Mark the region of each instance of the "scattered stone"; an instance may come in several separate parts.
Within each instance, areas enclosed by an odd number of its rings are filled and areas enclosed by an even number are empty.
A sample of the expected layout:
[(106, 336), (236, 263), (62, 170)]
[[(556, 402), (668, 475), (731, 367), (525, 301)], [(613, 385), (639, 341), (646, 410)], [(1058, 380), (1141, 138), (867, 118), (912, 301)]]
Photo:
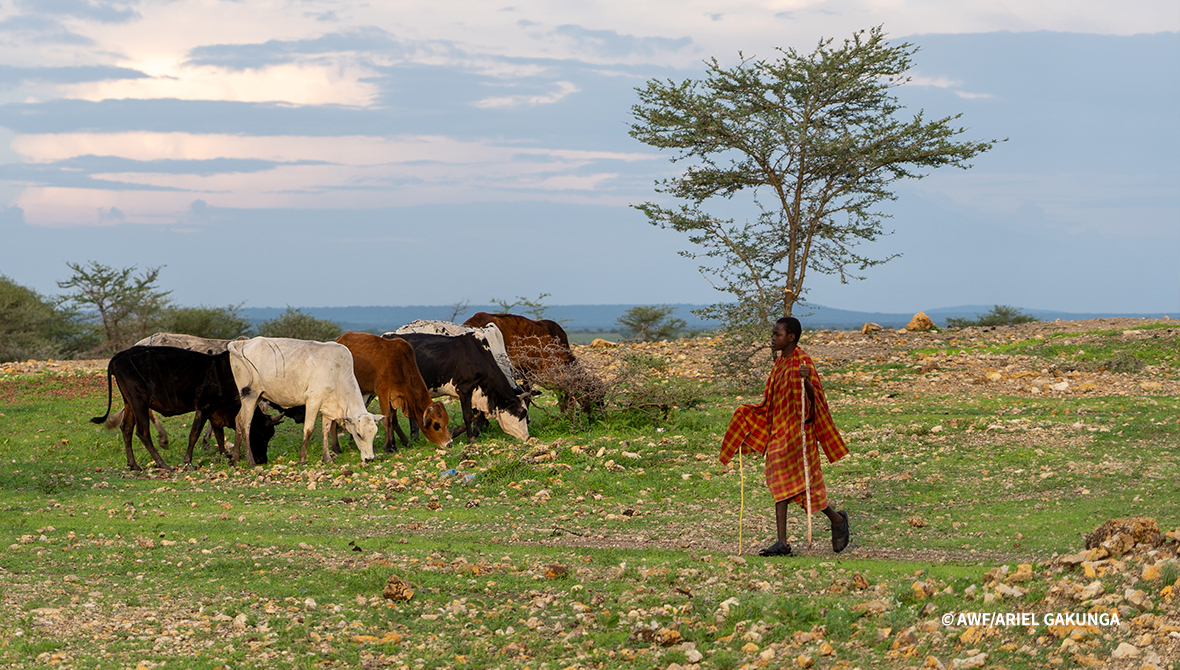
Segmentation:
[(568, 568), (559, 564), (550, 564), (545, 567), (544, 574), (546, 578), (551, 580), (568, 578), (569, 573)]
[(1009, 586), (1003, 583), (997, 583), (995, 587), (995, 592), (1003, 597), (1014, 598), (1020, 598), (1024, 596), (1026, 592), (1022, 588)]
[(851, 611), (858, 613), (880, 614), (890, 610), (890, 605), (886, 602), (882, 600), (875, 600), (865, 603), (860, 603), (851, 607)]
[(907, 521), (910, 526), (914, 528), (920, 528), (924, 527), (924, 520), (919, 516), (910, 516)]
[(1141, 579), (1148, 581), (1154, 581), (1161, 578), (1161, 573), (1160, 569), (1157, 565), (1145, 564), (1142, 571)]
[(682, 634), (677, 630), (662, 628), (655, 632), (654, 637), (654, 641), (663, 647), (670, 647), (683, 642)]
[(1111, 654), (1111, 660), (1120, 660), (1140, 657), (1140, 650), (1132, 644), (1126, 642), (1122, 642), (1118, 646)]
[(394, 601), (411, 600), (414, 595), (414, 590), (410, 584), (399, 577), (395, 575), (391, 575), (382, 593), (383, 598)]
[(945, 666), (940, 660), (933, 656), (927, 656), (923, 668), (929, 668), (935, 670), (945, 670)]
[(1089, 549), (1103, 548), (1112, 556), (1117, 557), (1127, 553), (1139, 543), (1156, 546), (1164, 541), (1158, 524), (1154, 518), (1140, 516), (1121, 519), (1114, 519), (1106, 522), (1087, 537), (1085, 547)]
[(964, 659), (954, 659), (952, 662), (952, 670), (969, 670), (982, 667), (985, 663), (988, 657), (988, 653), (980, 653)]
[(1019, 564), (1016, 573), (1010, 576), (1007, 581), (1010, 583), (1028, 581), (1034, 577), (1034, 573), (1031, 564), (1023, 563), (1025, 564)]
[(869, 322), (863, 325), (861, 331), (862, 334), (868, 335), (882, 330), (882, 326), (876, 323)]
[(741, 651), (745, 654), (750, 655), (757, 653), (760, 649), (758, 645), (752, 642), (749, 642), (741, 647)]
[(905, 328), (907, 332), (932, 330), (937, 328), (933, 321), (923, 312), (915, 314)]
[(796, 659), (796, 665), (800, 668), (804, 668), (804, 669), (812, 667), (814, 664), (814, 660), (811, 656), (807, 655), (799, 655)]

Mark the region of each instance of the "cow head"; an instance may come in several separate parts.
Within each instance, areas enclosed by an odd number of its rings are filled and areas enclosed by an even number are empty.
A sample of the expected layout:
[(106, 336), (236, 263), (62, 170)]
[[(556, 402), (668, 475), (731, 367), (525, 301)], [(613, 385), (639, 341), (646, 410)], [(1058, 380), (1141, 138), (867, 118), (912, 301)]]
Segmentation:
[(449, 417), (443, 404), (438, 401), (434, 401), (426, 409), (420, 423), (422, 432), (428, 440), (443, 448), (450, 448), (452, 444), (452, 436), (449, 427)]
[(498, 423), (504, 432), (522, 441), (529, 440), (528, 424), (529, 418), (527, 397), (530, 397), (531, 392), (524, 392), (517, 397), (518, 402), (511, 407), (505, 408), (497, 408), (494, 413)]
[(367, 462), (374, 460), (373, 443), (378, 431), (378, 422), (383, 419), (383, 415), (369, 413), (365, 412), (356, 417), (344, 417), (338, 420), (339, 424), (343, 426), (353, 437), (360, 451), (363, 460)]

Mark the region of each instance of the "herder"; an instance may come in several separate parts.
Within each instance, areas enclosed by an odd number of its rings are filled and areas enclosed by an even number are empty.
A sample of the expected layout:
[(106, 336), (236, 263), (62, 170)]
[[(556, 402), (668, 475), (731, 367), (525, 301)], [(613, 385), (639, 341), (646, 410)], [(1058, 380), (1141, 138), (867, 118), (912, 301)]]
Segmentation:
[[(835, 462), (849, 453), (833, 421), (818, 373), (810, 357), (797, 345), (802, 331), (800, 322), (791, 316), (776, 321), (771, 338), (771, 351), (780, 353), (767, 381), (762, 403), (758, 405), (741, 405), (735, 412), (724, 437), (720, 458), (724, 465), (741, 449), (742, 454), (754, 452), (765, 454), (765, 480), (775, 500), (777, 542), (759, 552), (763, 556), (790, 556), (791, 552), (786, 533), (787, 504), (794, 501), (807, 510), (805, 471), (802, 456), (805, 434), (810, 484), (810, 510), (821, 510), (831, 521), (833, 550), (838, 553), (848, 545), (850, 537), (848, 515), (844, 510), (834, 511), (828, 503), (820, 464), (818, 447), (822, 446), (829, 462)], [(803, 388), (806, 392), (807, 419), (802, 418)]]

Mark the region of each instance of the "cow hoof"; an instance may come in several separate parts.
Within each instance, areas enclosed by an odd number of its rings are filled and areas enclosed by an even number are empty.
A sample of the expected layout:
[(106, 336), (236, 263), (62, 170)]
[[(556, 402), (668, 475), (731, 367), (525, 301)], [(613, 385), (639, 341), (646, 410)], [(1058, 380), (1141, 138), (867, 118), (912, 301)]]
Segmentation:
[(374, 461), (376, 459), (374, 458), (370, 458), (361, 460), (365, 463), (370, 463)]

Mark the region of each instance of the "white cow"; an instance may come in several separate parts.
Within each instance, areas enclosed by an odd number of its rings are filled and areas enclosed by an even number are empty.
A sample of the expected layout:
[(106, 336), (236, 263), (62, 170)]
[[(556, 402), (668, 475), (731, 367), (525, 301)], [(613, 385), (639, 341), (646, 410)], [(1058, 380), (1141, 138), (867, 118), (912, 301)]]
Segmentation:
[(430, 320), (415, 320), (383, 335), (414, 333), (423, 333), (453, 336), (465, 334), (470, 332), (475, 334), (477, 338), (487, 344), (498, 366), (504, 374), (511, 386), (517, 391), (521, 391), (516, 381), (516, 373), (508, 356), (503, 335), (498, 326), (494, 323), (482, 328), (476, 328), (450, 322)]
[[(333, 342), (328, 343), (282, 338), (257, 337), (249, 340), (231, 342), (228, 346), (232, 371), (241, 396), (242, 408), (237, 416), (238, 436), (247, 436), (245, 452), (249, 466), (255, 464), (248, 442), (248, 431), (243, 430), (252, 417), (256, 405), (262, 397), (282, 407), (306, 406), (306, 415), (299, 463), (305, 463), (308, 442), (318, 413), (322, 414), (323, 446), (322, 462), (330, 462), (329, 441), (334, 424), (342, 426), (352, 434), (365, 461), (373, 460), (373, 441), (377, 433), (377, 421), (384, 417), (368, 413), (353, 371), (353, 358), (347, 347)], [(234, 461), (238, 458), (239, 449), (235, 444)]]

